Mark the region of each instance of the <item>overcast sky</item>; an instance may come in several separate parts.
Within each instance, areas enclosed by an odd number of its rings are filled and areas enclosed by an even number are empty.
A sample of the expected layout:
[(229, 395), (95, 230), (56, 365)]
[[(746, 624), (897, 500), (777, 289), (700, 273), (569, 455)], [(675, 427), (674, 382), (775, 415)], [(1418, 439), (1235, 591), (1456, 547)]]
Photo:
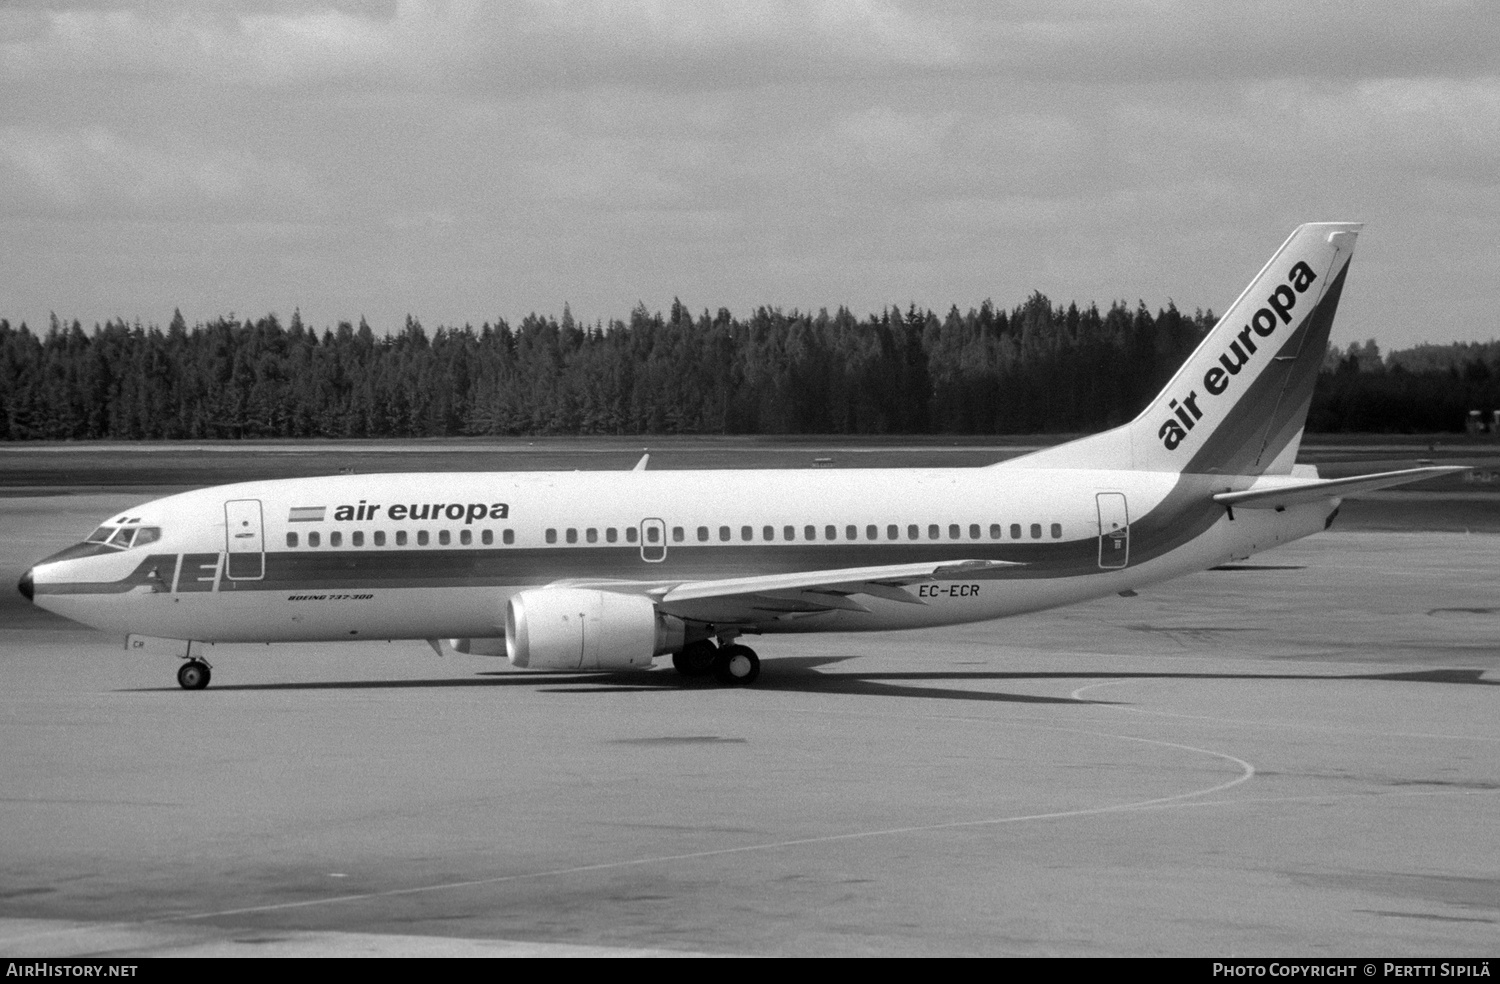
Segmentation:
[(848, 307), (861, 316), (890, 304), (966, 309), (988, 298), (1010, 307), (1037, 289), (1054, 299), (1224, 309), (1299, 221), (1365, 220), (1333, 341), (1377, 339), (1385, 350), (1424, 341), (1489, 340), (1500, 333), (1500, 14), (1486, 2), (1131, 2), (1127, 0), (728, 2), (213, 3), (5, 2), (0, 18), (0, 316), (45, 328), (49, 312), (90, 325), (115, 316), (164, 325), (178, 306), (191, 324), (223, 314), (301, 316), (317, 328), (365, 316), (378, 332), (398, 328), (409, 312), (431, 328), (571, 309), (584, 322), (667, 308), (675, 295), (693, 310)]

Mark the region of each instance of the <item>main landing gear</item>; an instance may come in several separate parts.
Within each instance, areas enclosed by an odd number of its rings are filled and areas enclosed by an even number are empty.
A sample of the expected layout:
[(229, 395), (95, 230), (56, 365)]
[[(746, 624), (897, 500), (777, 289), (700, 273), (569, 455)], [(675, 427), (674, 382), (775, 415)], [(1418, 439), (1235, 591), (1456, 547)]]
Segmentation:
[(178, 682), (181, 687), (188, 690), (199, 690), (204, 689), (208, 686), (211, 676), (211, 667), (206, 662), (196, 659), (190, 659), (179, 668), (177, 675)]
[(760, 662), (755, 652), (748, 647), (738, 644), (732, 644), (719, 649), (714, 661), (713, 672), (716, 679), (723, 686), (748, 686), (757, 680), (760, 670)]
[(760, 671), (760, 662), (755, 652), (748, 647), (738, 644), (717, 646), (710, 640), (704, 639), (692, 643), (673, 655), (673, 667), (684, 677), (700, 677), (712, 674), (719, 684), (726, 686), (748, 686), (757, 679)]

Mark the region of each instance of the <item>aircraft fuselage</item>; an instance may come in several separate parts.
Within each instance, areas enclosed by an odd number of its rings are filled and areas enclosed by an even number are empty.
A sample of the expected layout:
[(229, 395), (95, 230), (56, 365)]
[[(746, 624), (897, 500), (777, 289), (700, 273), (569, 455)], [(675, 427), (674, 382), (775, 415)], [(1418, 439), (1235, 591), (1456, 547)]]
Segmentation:
[[(1230, 511), (1211, 502), (1211, 494), (1250, 484), (1216, 475), (1004, 468), (419, 474), (330, 477), (245, 483), (173, 495), (121, 513), (106, 525), (161, 531), (153, 541), (121, 550), (104, 543), (80, 544), (40, 562), (30, 574), (35, 603), (74, 620), (109, 632), (208, 642), (500, 637), (508, 598), (524, 589), (575, 582), (642, 587), (745, 576), (954, 560), (1003, 561), (1011, 565), (908, 587), (904, 599), (863, 596), (847, 609), (798, 611), (795, 603), (740, 626), (746, 632), (891, 630), (994, 619), (1131, 590), (1254, 553), (1323, 529), (1337, 500), (1286, 509)], [(694, 603), (685, 600), (671, 611), (692, 620)]]

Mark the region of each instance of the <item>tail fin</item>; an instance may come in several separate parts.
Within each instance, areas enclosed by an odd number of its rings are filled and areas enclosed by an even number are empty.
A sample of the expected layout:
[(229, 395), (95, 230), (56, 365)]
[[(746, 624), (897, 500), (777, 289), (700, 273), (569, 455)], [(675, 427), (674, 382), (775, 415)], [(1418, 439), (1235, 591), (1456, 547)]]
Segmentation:
[(1312, 223), (1298, 227), (1228, 310), (1153, 402), (1129, 425), (1006, 463), (1030, 467), (1122, 468), (1137, 470), (1232, 474), (1289, 474), (1295, 458), (1360, 223)]

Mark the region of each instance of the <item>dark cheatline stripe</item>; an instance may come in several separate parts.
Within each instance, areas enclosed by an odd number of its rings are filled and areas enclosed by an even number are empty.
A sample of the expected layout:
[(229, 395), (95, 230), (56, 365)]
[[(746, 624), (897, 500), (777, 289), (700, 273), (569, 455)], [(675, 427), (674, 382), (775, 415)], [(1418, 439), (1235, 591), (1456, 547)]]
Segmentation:
[[(35, 585), (35, 594), (40, 595), (115, 594), (125, 593), (138, 586), (157, 585), (165, 590), (170, 588), (177, 557), (171, 554), (152, 554), (144, 557), (133, 571), (125, 578), (110, 582), (82, 582), (40, 583)], [(33, 572), (42, 567), (47, 561), (33, 566)]]

